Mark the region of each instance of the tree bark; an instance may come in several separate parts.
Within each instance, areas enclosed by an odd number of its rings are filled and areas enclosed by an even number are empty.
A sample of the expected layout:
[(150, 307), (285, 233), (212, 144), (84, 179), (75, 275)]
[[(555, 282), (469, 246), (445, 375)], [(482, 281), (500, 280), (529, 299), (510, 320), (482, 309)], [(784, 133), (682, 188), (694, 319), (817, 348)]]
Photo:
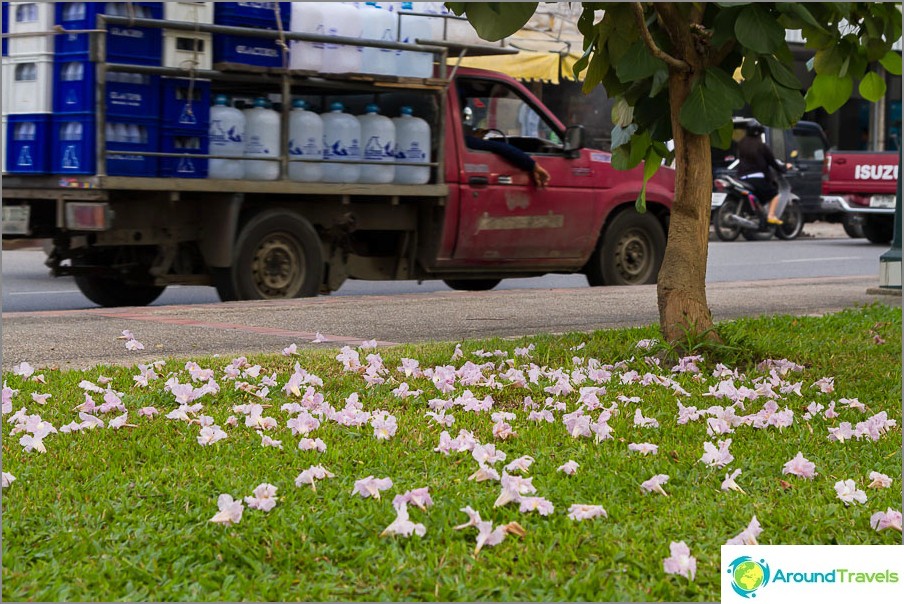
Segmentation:
[(679, 123), (679, 112), (691, 90), (693, 73), (670, 69), (669, 90), (672, 129), (676, 155), (675, 196), (671, 214), (667, 244), (657, 286), (660, 327), (665, 340), (676, 344), (687, 339), (687, 335), (702, 336), (718, 342), (718, 336), (713, 330), (712, 316), (706, 300), (705, 281), (707, 263), (712, 181), (711, 154), (709, 136), (697, 135), (684, 129)]

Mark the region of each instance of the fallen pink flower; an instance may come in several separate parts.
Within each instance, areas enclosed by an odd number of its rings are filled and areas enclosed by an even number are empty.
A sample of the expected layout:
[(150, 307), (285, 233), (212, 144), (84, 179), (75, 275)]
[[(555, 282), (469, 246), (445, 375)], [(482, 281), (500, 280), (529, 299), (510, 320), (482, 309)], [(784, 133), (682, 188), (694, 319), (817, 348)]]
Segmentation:
[(870, 517), (870, 526), (877, 531), (881, 531), (889, 528), (902, 533), (902, 513), (889, 507), (886, 512), (877, 512)]
[(606, 510), (602, 506), (596, 505), (574, 504), (570, 506), (568, 517), (573, 520), (579, 521), (596, 518), (600, 516), (604, 517), (608, 517)]
[(6, 472), (2, 472), (2, 488), (6, 488), (10, 486), (12, 482), (16, 480), (16, 477), (10, 473)]
[(862, 490), (857, 489), (856, 484), (851, 478), (846, 480), (836, 482), (834, 486), (838, 498), (847, 505), (851, 505), (855, 503), (865, 503), (867, 498), (865, 492)]
[(391, 479), (387, 477), (378, 480), (371, 475), (363, 479), (355, 481), (352, 495), (357, 494), (364, 498), (371, 497), (378, 500), (380, 499), (380, 492), (388, 489), (392, 487), (393, 483)]
[(468, 480), (472, 480), (476, 482), (480, 482), (492, 480), (495, 481), (500, 481), (500, 474), (494, 468), (481, 464), (480, 464), (479, 469), (474, 473), (468, 477)]
[(243, 499), (249, 508), (258, 509), (267, 513), (276, 506), (278, 499), (276, 496), (277, 487), (268, 483), (263, 483), (254, 489), (252, 496), (247, 496)]
[(663, 560), (664, 571), (669, 574), (676, 574), (684, 576), (693, 581), (696, 573), (696, 558), (690, 555), (689, 547), (683, 541), (679, 542), (671, 542), (670, 549), (671, 556)]
[(576, 471), (579, 466), (579, 464), (573, 460), (570, 460), (564, 464), (557, 469), (558, 472), (562, 472), (568, 475), (575, 475)]
[(401, 495), (397, 495), (393, 500), (393, 506), (398, 508), (400, 505), (410, 504), (423, 510), (433, 505), (432, 499), (429, 493), (429, 487), (424, 487), (416, 489), (410, 490)]
[(662, 489), (662, 485), (666, 483), (669, 479), (669, 475), (659, 474), (642, 483), (641, 482), (641, 487), (648, 492), (656, 492), (668, 497), (668, 494)]
[(648, 443), (630, 443), (628, 446), (628, 450), (631, 451), (638, 452), (644, 455), (651, 454), (658, 454), (658, 446), (654, 444)]
[(721, 468), (730, 463), (734, 458), (728, 449), (732, 441), (731, 439), (725, 439), (727, 440), (718, 442), (718, 448), (710, 442), (704, 442), (704, 448), (705, 452), (699, 460), (710, 467)]
[(723, 491), (734, 490), (744, 494), (746, 494), (743, 490), (735, 481), (736, 477), (741, 473), (741, 469), (737, 469), (730, 474), (726, 474), (724, 480), (721, 485), (721, 490)]
[(794, 475), (806, 479), (811, 479), (817, 474), (815, 471), (815, 464), (803, 457), (802, 452), (798, 452), (798, 454), (784, 465), (782, 473)]
[(548, 516), (554, 512), (554, 508), (553, 503), (542, 497), (521, 497), (519, 504), (519, 512), (524, 513), (535, 511), (544, 516)]
[(887, 488), (891, 487), (892, 480), (889, 476), (875, 471), (871, 471), (869, 475), (870, 480), (872, 481), (868, 486), (868, 488)]
[(453, 527), (455, 531), (456, 530), (461, 530), (472, 526), (476, 526), (482, 521), (481, 517), (479, 513), (469, 506), (459, 509), (470, 517), (467, 523)]
[(303, 438), (299, 443), (298, 448), (301, 450), (316, 450), (322, 453), (326, 451), (326, 446), (323, 440), (319, 438), (313, 439), (307, 438)]
[(535, 460), (530, 456), (523, 456), (514, 460), (503, 468), (506, 472), (512, 473), (519, 471), (526, 473), (530, 471), (528, 470)]
[(762, 529), (755, 515), (754, 515), (746, 528), (736, 536), (728, 540), (724, 545), (758, 545), (757, 538), (762, 531)]
[(300, 487), (305, 484), (310, 484), (313, 490), (316, 491), (315, 480), (322, 480), (328, 478), (333, 478), (334, 474), (325, 469), (322, 465), (312, 465), (311, 467), (301, 472), (295, 480), (296, 487)]
[(139, 409), (138, 411), (138, 415), (144, 417), (152, 417), (157, 414), (159, 414), (159, 412), (155, 407), (151, 406), (147, 406)]
[(222, 524), (226, 526), (240, 522), (244, 510), (244, 506), (240, 500), (233, 500), (232, 496), (227, 494), (222, 494), (218, 497), (217, 504), (220, 511), (208, 521)]
[(406, 504), (402, 503), (396, 507), (397, 516), (395, 520), (381, 532), (381, 536), (390, 535), (400, 535), (405, 537), (409, 537), (413, 534), (423, 537), (426, 533), (426, 529), (424, 525), (420, 523), (415, 523), (410, 520)]

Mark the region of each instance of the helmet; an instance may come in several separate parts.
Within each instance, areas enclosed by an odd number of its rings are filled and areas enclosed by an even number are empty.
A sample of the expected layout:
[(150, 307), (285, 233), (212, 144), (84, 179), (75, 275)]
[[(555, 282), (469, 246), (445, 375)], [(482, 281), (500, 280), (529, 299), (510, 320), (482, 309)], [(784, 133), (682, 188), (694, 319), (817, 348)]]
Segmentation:
[(755, 120), (751, 120), (748, 124), (746, 128), (746, 133), (750, 136), (760, 136), (765, 132), (765, 128), (762, 124)]

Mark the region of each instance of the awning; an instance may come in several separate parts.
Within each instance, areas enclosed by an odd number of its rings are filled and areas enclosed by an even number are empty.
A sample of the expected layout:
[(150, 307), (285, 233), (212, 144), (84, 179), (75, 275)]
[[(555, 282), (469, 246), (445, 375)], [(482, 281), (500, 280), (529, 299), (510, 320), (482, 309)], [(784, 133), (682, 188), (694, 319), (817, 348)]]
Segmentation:
[[(546, 51), (522, 51), (515, 55), (475, 57), (466, 57), (461, 60), (461, 66), (484, 69), (504, 73), (519, 80), (530, 81), (538, 81), (556, 84), (560, 83), (560, 77), (569, 80), (575, 80), (573, 73), (573, 65), (581, 57), (572, 53), (564, 54)], [(449, 65), (454, 66), (457, 62), (457, 58), (449, 58)]]

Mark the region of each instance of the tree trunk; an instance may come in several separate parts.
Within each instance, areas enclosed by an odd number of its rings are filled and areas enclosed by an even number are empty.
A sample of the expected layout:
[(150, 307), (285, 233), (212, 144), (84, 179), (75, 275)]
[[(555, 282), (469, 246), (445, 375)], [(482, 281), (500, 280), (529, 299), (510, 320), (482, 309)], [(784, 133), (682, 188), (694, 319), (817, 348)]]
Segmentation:
[(706, 300), (705, 283), (708, 247), (712, 182), (711, 153), (709, 137), (688, 132), (679, 124), (679, 112), (690, 92), (693, 74), (672, 69), (669, 78), (669, 92), (672, 128), (676, 154), (675, 197), (671, 214), (667, 244), (658, 280), (658, 303), (662, 335), (667, 342), (677, 343), (692, 335), (718, 341), (718, 336), (712, 329), (712, 316)]

